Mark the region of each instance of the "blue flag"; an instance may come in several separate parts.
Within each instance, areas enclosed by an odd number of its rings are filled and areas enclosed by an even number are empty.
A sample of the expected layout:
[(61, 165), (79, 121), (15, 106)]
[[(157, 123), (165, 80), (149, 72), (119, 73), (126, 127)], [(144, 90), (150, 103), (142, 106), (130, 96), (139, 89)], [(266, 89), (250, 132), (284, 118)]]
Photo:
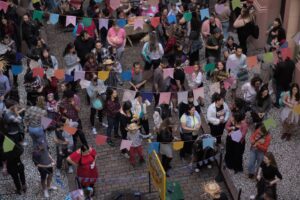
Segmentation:
[(65, 80), (64, 78), (65, 82), (70, 83), (68, 82), (73, 82), (74, 81), (74, 77), (71, 75), (65, 74)]
[(125, 81), (130, 81), (131, 79), (132, 72), (129, 70), (125, 71), (123, 71), (121, 75), (122, 80)]
[(54, 25), (58, 22), (59, 18), (59, 14), (55, 14), (51, 13), (50, 15), (50, 19), (49, 20), (52, 25)]
[(22, 65), (12, 65), (12, 71), (13, 75), (18, 75), (22, 73), (23, 67)]
[(174, 15), (169, 15), (167, 18), (169, 24), (176, 23), (176, 16)]
[(214, 148), (214, 138), (212, 137), (207, 137), (209, 138), (205, 138), (202, 140), (203, 144), (202, 142), (203, 149), (208, 148), (206, 147), (213, 148)]
[(209, 18), (210, 17), (209, 10), (207, 7), (206, 9), (204, 9), (200, 10), (201, 21), (205, 19), (205, 18)]
[(126, 20), (124, 19), (117, 19), (117, 25), (122, 28), (127, 24)]
[(143, 101), (148, 100), (150, 102), (152, 102), (153, 98), (153, 93), (146, 92), (142, 92), (141, 94)]
[(16, 62), (20, 62), (23, 57), (24, 57), (22, 53), (18, 52), (16, 54)]
[(150, 143), (149, 144), (148, 149), (148, 153), (150, 154), (153, 152), (151, 151), (156, 151), (157, 154), (159, 151), (159, 144), (161, 143), (157, 142), (152, 142)]

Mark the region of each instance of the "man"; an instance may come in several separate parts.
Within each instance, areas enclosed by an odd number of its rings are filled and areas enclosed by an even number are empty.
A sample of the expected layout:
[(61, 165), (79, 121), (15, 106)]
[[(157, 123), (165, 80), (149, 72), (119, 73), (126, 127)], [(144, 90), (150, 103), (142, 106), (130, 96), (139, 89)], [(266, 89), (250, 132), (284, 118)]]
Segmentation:
[(110, 58), (110, 54), (109, 50), (102, 45), (101, 41), (97, 40), (95, 44), (95, 48), (92, 51), (92, 52), (95, 56), (98, 64), (100, 64), (104, 62), (104, 60), (105, 60)]
[(170, 84), (170, 77), (164, 79), (163, 74), (164, 73), (163, 70), (168, 64), (168, 60), (165, 58), (164, 57), (160, 63), (159, 67), (158, 67), (154, 70), (153, 79), (153, 90), (155, 102), (155, 106), (157, 106), (159, 101), (160, 94), (158, 93), (162, 92), (166, 92), (169, 90)]
[[(247, 67), (246, 60), (247, 57), (246, 56), (243, 52), (242, 48), (239, 46), (238, 46), (235, 53), (230, 55), (227, 60), (226, 64), (226, 68), (227, 72), (231, 74), (235, 79), (236, 77), (236, 84), (235, 84), (231, 87), (232, 91), (232, 97), (235, 98), (236, 94), (236, 89), (238, 88), (239, 80), (240, 78), (240, 80), (245, 77), (240, 77), (241, 75), (241, 71), (245, 71)], [(247, 74), (247, 71), (246, 72)]]
[(23, 39), (26, 43), (29, 49), (31, 49), (37, 41), (37, 39), (39, 35), (39, 27), (31, 21), (28, 14), (24, 14), (26, 15), (23, 15), (22, 32), (22, 37)]
[(207, 59), (207, 63), (215, 63), (220, 60), (221, 50), (222, 42), (221, 33), (221, 29), (217, 28), (216, 27), (213, 31), (213, 34), (208, 37), (206, 44), (206, 48), (205, 55)]
[(85, 66), (84, 65), (86, 61), (86, 55), (91, 52), (91, 51), (94, 47), (95, 44), (94, 39), (90, 38), (89, 34), (85, 30), (80, 33), (80, 34), (76, 39), (74, 43), (76, 51), (80, 60), (81, 66)]
[(4, 100), (6, 96), (11, 90), (11, 88), (8, 77), (7, 76), (3, 74), (4, 70), (4, 66), (0, 67), (0, 102), (4, 102)]

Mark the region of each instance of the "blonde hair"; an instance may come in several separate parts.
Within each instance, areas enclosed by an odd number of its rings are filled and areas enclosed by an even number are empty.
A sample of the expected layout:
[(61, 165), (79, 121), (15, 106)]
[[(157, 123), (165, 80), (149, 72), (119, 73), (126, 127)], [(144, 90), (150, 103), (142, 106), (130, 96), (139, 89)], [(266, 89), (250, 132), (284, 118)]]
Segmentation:
[(0, 72), (2, 72), (6, 71), (6, 66), (8, 65), (8, 61), (3, 57), (0, 57)]
[(36, 106), (42, 109), (45, 109), (46, 104), (45, 103), (45, 97), (43, 96), (38, 96), (36, 104)]

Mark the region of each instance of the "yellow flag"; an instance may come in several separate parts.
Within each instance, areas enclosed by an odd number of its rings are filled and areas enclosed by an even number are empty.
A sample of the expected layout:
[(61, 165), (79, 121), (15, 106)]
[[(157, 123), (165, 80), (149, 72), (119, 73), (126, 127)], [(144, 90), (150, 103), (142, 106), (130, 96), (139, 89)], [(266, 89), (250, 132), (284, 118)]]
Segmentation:
[(173, 145), (173, 149), (175, 150), (179, 150), (183, 148), (184, 142), (182, 141), (177, 141), (179, 142), (174, 142)]
[(104, 81), (109, 77), (109, 73), (111, 72), (108, 71), (99, 71), (98, 73), (98, 77), (99, 79)]
[(32, 0), (32, 4), (39, 3), (41, 1), (39, 0)]
[(298, 114), (300, 115), (300, 104), (295, 106), (294, 105), (293, 111)]
[(15, 144), (11, 139), (6, 136), (5, 136), (3, 144), (3, 151), (4, 153), (12, 151), (15, 145)]

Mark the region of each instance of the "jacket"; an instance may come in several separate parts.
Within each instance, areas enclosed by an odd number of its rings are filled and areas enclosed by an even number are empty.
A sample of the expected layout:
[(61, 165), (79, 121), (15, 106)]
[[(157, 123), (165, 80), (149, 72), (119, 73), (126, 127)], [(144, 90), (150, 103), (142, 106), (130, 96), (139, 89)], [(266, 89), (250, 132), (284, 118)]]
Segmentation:
[[(216, 107), (215, 103), (213, 103), (208, 107), (207, 114), (207, 118), (208, 122), (214, 125), (219, 125), (220, 123), (220, 118), (219, 120), (216, 116)], [(229, 118), (230, 114), (230, 111), (228, 105), (224, 102), (223, 106), (224, 106), (225, 117), (224, 118), (224, 122), (227, 122)]]
[[(207, 39), (210, 34), (210, 24), (209, 19), (208, 19), (204, 21), (202, 25), (201, 32), (205, 40), (206, 39)], [(222, 25), (219, 19), (217, 18), (215, 18), (215, 22), (217, 27), (222, 31)]]
[[(139, 102), (136, 98), (132, 103), (132, 113), (135, 115), (139, 116), (139, 118), (140, 118), (144, 117), (147, 113), (147, 106), (149, 106), (152, 104), (147, 100), (145, 100), (145, 102), (141, 104)], [(142, 106), (143, 108), (143, 113), (142, 110)]]
[(108, 100), (106, 103), (106, 109), (107, 117), (111, 117), (112, 118), (116, 117), (119, 112), (121, 107), (119, 102), (117, 100), (113, 101), (112, 100)]
[(250, 139), (251, 145), (255, 145), (253, 144), (256, 143), (256, 148), (261, 151), (265, 153), (268, 151), (268, 148), (270, 144), (271, 139), (271, 135), (269, 134), (268, 134), (264, 137), (260, 139), (262, 141), (260, 142), (256, 140), (261, 137), (260, 134), (260, 129), (256, 129), (254, 133), (252, 133), (251, 137), (250, 135)]
[(289, 86), (292, 80), (293, 80), (293, 76), (295, 68), (295, 63), (291, 60), (289, 59), (278, 63), (276, 67), (275, 66), (274, 74), (274, 78), (276, 82), (276, 84), (282, 86), (284, 91), (285, 91), (289, 90)]

